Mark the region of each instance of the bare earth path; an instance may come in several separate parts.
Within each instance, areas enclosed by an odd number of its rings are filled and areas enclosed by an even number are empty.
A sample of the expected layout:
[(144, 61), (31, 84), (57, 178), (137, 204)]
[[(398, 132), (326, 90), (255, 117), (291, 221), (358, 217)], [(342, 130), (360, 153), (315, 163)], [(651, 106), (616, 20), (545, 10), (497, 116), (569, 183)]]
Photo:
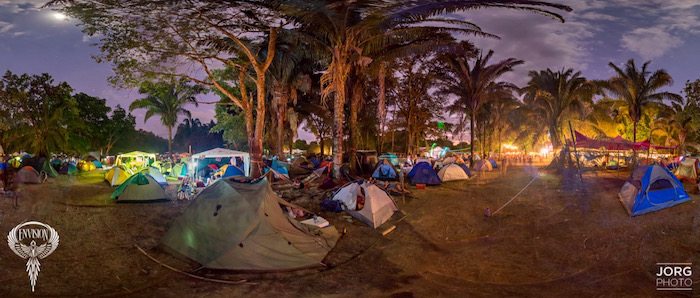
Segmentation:
[[(43, 185), (25, 186), (17, 209), (8, 198), (0, 200), (0, 231), (3, 235), (17, 224), (29, 220), (39, 220), (56, 228), (61, 236), (60, 246), (52, 255), (43, 260), (36, 295), (52, 297), (81, 295), (85, 296), (208, 297), (254, 296), (275, 297), (318, 297), (393, 296), (397, 297), (472, 296), (498, 297), (511, 296), (555, 297), (605, 296), (609, 297), (672, 296), (690, 296), (692, 292), (656, 292), (654, 278), (656, 262), (693, 262), (695, 284), (700, 283), (700, 221), (696, 194), (692, 202), (636, 218), (629, 218), (616, 197), (626, 175), (613, 174), (585, 175), (583, 184), (575, 178), (565, 179), (544, 172), (514, 201), (495, 216), (484, 217), (484, 208), (497, 209), (530, 182), (536, 169), (512, 167), (507, 175), (488, 177), (487, 182), (452, 182), (424, 190), (412, 190), (415, 199), (396, 198), (407, 217), (397, 224), (397, 230), (385, 236), (357, 222), (348, 222), (339, 214), (321, 214), (347, 233), (327, 259), (329, 269), (269, 274), (240, 274), (199, 270), (197, 274), (218, 279), (249, 280), (247, 285), (226, 285), (196, 280), (164, 269), (138, 252), (133, 245), (144, 247), (156, 258), (183, 270), (197, 268), (158, 249), (158, 242), (172, 220), (187, 206), (186, 201), (155, 204), (115, 205), (107, 199), (111, 190), (97, 173), (76, 177), (60, 177)], [(23, 262), (3, 244), (0, 248), (0, 297), (32, 296)]]

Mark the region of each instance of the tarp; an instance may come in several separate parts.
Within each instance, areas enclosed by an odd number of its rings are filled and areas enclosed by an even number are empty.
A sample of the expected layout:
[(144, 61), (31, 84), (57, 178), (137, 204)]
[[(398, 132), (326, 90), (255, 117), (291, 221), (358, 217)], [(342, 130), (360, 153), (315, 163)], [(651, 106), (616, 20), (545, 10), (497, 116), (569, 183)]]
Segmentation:
[(287, 270), (318, 266), (339, 239), (338, 231), (332, 226), (319, 229), (300, 224), (283, 212), (280, 204), (289, 205), (272, 191), (266, 179), (262, 179), (255, 183), (239, 183), (229, 179), (220, 179), (200, 192), (195, 199), (173, 223), (161, 242), (166, 248), (189, 258), (210, 269), (244, 270)]
[(670, 207), (690, 200), (691, 199), (685, 191), (681, 182), (677, 179), (665, 168), (657, 165), (641, 166), (636, 169), (628, 181), (624, 184), (619, 193), (619, 198), (622, 204), (631, 216), (636, 216)]
[(110, 197), (118, 202), (147, 202), (169, 200), (166, 193), (157, 181), (153, 177), (148, 174), (140, 173), (136, 173), (130, 177), (125, 182), (115, 189), (115, 190)]
[(201, 159), (212, 158), (233, 158), (238, 157), (243, 160), (243, 169), (245, 172), (246, 176), (250, 176), (250, 154), (246, 152), (237, 151), (223, 148), (216, 148), (210, 150), (198, 153), (194, 153), (191, 158), (192, 158), (193, 164), (197, 164), (197, 161)]
[(429, 163), (425, 162), (420, 162), (415, 165), (407, 175), (409, 180), (412, 185), (418, 184), (435, 185), (440, 185), (441, 181), (437, 174), (433, 168)]

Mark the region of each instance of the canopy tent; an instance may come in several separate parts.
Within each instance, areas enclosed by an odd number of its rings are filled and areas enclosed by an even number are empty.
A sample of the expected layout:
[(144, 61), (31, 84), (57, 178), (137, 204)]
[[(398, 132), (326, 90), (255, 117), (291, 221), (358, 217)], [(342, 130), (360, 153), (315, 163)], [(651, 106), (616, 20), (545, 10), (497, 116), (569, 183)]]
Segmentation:
[(374, 171), (371, 177), (380, 180), (397, 180), (399, 176), (395, 168), (388, 162), (383, 161), (385, 160), (381, 160), (378, 164)]
[(129, 174), (126, 170), (119, 166), (115, 166), (109, 170), (105, 173), (105, 179), (112, 187), (121, 185), (125, 181), (129, 178)]
[(469, 176), (462, 167), (454, 163), (453, 163), (444, 167), (438, 172), (438, 176), (440, 180), (444, 182), (448, 181), (467, 180), (469, 179)]
[(239, 183), (229, 179), (219, 179), (199, 193), (196, 198), (173, 223), (162, 241), (165, 247), (189, 258), (210, 269), (244, 270), (287, 270), (318, 266), (339, 239), (338, 231), (332, 226), (319, 229), (301, 224), (287, 215), (279, 205), (290, 205), (273, 192), (267, 180), (263, 179), (253, 183)]
[(42, 181), (40, 173), (30, 166), (24, 166), (16, 173), (15, 180), (16, 183), (25, 184), (40, 184)]
[(621, 202), (627, 211), (632, 216), (636, 216), (670, 207), (691, 200), (685, 191), (681, 182), (677, 179), (665, 168), (657, 165), (641, 166), (636, 169), (630, 178), (623, 186), (618, 194)]
[(125, 164), (130, 167), (137, 166), (142, 167), (148, 165), (156, 160), (156, 154), (152, 153), (148, 153), (139, 151), (134, 151), (129, 153), (121, 154), (117, 155), (115, 165), (117, 166)]
[(192, 162), (196, 165), (199, 160), (207, 159), (240, 158), (243, 160), (243, 168), (246, 176), (250, 176), (250, 154), (246, 152), (237, 151), (223, 148), (217, 148), (198, 153), (192, 154)]
[(675, 149), (675, 147), (658, 146), (652, 145), (649, 140), (646, 140), (636, 143), (626, 140), (620, 136), (617, 136), (613, 138), (604, 138), (596, 139), (587, 137), (579, 132), (574, 130), (575, 140), (575, 145), (579, 148), (599, 149), (603, 148), (607, 150), (647, 150), (651, 148), (656, 150)]
[(140, 173), (136, 173), (130, 177), (112, 192), (111, 198), (119, 202), (147, 202), (169, 200), (166, 193), (157, 181), (153, 177), (148, 174)]
[(407, 175), (409, 180), (412, 185), (418, 184), (435, 185), (440, 185), (441, 181), (437, 174), (433, 168), (429, 163), (425, 162), (420, 162), (415, 165)]
[[(378, 227), (390, 219), (394, 212), (398, 211), (398, 207), (387, 193), (375, 185), (367, 182), (363, 180), (359, 180), (348, 184), (338, 190), (333, 196), (333, 200), (339, 201), (343, 203), (347, 209), (346, 211), (354, 217), (374, 228)], [(364, 203), (358, 202), (358, 198), (363, 199)]]

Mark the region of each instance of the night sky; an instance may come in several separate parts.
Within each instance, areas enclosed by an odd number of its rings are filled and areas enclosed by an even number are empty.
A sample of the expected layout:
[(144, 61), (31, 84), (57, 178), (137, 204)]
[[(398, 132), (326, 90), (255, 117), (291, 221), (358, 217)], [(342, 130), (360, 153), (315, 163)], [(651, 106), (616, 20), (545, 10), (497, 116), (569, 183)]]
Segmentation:
[[(652, 60), (652, 68), (666, 68), (676, 81), (669, 91), (680, 92), (685, 81), (700, 78), (700, 8), (700, 0), (567, 0), (559, 2), (570, 5), (575, 11), (563, 14), (567, 21), (565, 25), (541, 15), (500, 9), (481, 10), (461, 14), (479, 25), (486, 31), (501, 36), (500, 40), (468, 37), (481, 47), (494, 49), (498, 58), (513, 57), (525, 60), (526, 64), (505, 78), (519, 85), (525, 84), (527, 71), (549, 67), (555, 69), (570, 67), (580, 70), (589, 79), (605, 79), (612, 75), (607, 62), (623, 63), (631, 57), (638, 61)], [(85, 37), (73, 21), (60, 19), (53, 11), (39, 8), (46, 1), (0, 0), (0, 71), (10, 70), (17, 73), (49, 73), (58, 81), (66, 81), (77, 91), (104, 98), (113, 106), (120, 104), (125, 107), (140, 94), (134, 90), (121, 90), (111, 87), (106, 80), (111, 73), (110, 65), (97, 63), (90, 57), (98, 52), (91, 39)], [(137, 126), (164, 136), (166, 132), (156, 117), (144, 124), (142, 111), (135, 111)], [(193, 109), (193, 116), (208, 121), (214, 117), (213, 105), (204, 105)], [(301, 133), (301, 138), (312, 139), (308, 133)]]

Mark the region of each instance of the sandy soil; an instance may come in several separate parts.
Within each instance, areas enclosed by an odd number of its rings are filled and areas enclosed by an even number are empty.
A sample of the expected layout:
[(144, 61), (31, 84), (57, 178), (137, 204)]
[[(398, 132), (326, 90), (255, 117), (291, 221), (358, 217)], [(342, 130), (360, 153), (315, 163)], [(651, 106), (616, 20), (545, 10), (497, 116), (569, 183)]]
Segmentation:
[[(295, 297), (319, 297), (388, 296), (395, 297), (474, 296), (497, 297), (510, 296), (561, 297), (599, 296), (616, 297), (668, 295), (688, 296), (692, 293), (656, 292), (653, 276), (657, 262), (691, 262), (699, 265), (700, 237), (697, 196), (690, 203), (631, 219), (616, 197), (627, 175), (612, 173), (585, 174), (582, 182), (576, 177), (563, 178), (534, 168), (512, 167), (506, 175), (489, 174), (483, 181), (451, 182), (424, 190), (411, 189), (412, 197), (394, 197), (407, 216), (396, 224), (397, 229), (386, 236), (356, 221), (349, 222), (342, 214), (320, 213), (346, 234), (327, 258), (328, 269), (273, 274), (241, 274), (200, 270), (195, 274), (217, 279), (249, 281), (240, 285), (227, 285), (197, 280), (165, 269), (138, 252), (133, 245), (138, 245), (163, 262), (183, 270), (191, 270), (199, 266), (166, 254), (157, 245), (171, 222), (189, 202), (117, 205), (108, 200), (111, 188), (104, 183), (99, 172), (73, 177), (61, 176), (42, 185), (24, 186), (16, 209), (10, 199), (0, 199), (0, 232), (4, 234), (17, 224), (29, 220), (39, 220), (56, 228), (61, 236), (60, 247), (43, 261), (35, 295), (50, 296), (230, 297), (234, 296)], [(7, 248), (0, 248), (0, 297), (31, 296), (23, 261)], [(321, 194), (295, 193), (295, 202), (317, 211)], [(540, 175), (518, 198), (493, 217), (484, 217), (484, 208), (496, 210), (531, 181), (535, 172)], [(693, 278), (700, 283), (699, 273)]]

